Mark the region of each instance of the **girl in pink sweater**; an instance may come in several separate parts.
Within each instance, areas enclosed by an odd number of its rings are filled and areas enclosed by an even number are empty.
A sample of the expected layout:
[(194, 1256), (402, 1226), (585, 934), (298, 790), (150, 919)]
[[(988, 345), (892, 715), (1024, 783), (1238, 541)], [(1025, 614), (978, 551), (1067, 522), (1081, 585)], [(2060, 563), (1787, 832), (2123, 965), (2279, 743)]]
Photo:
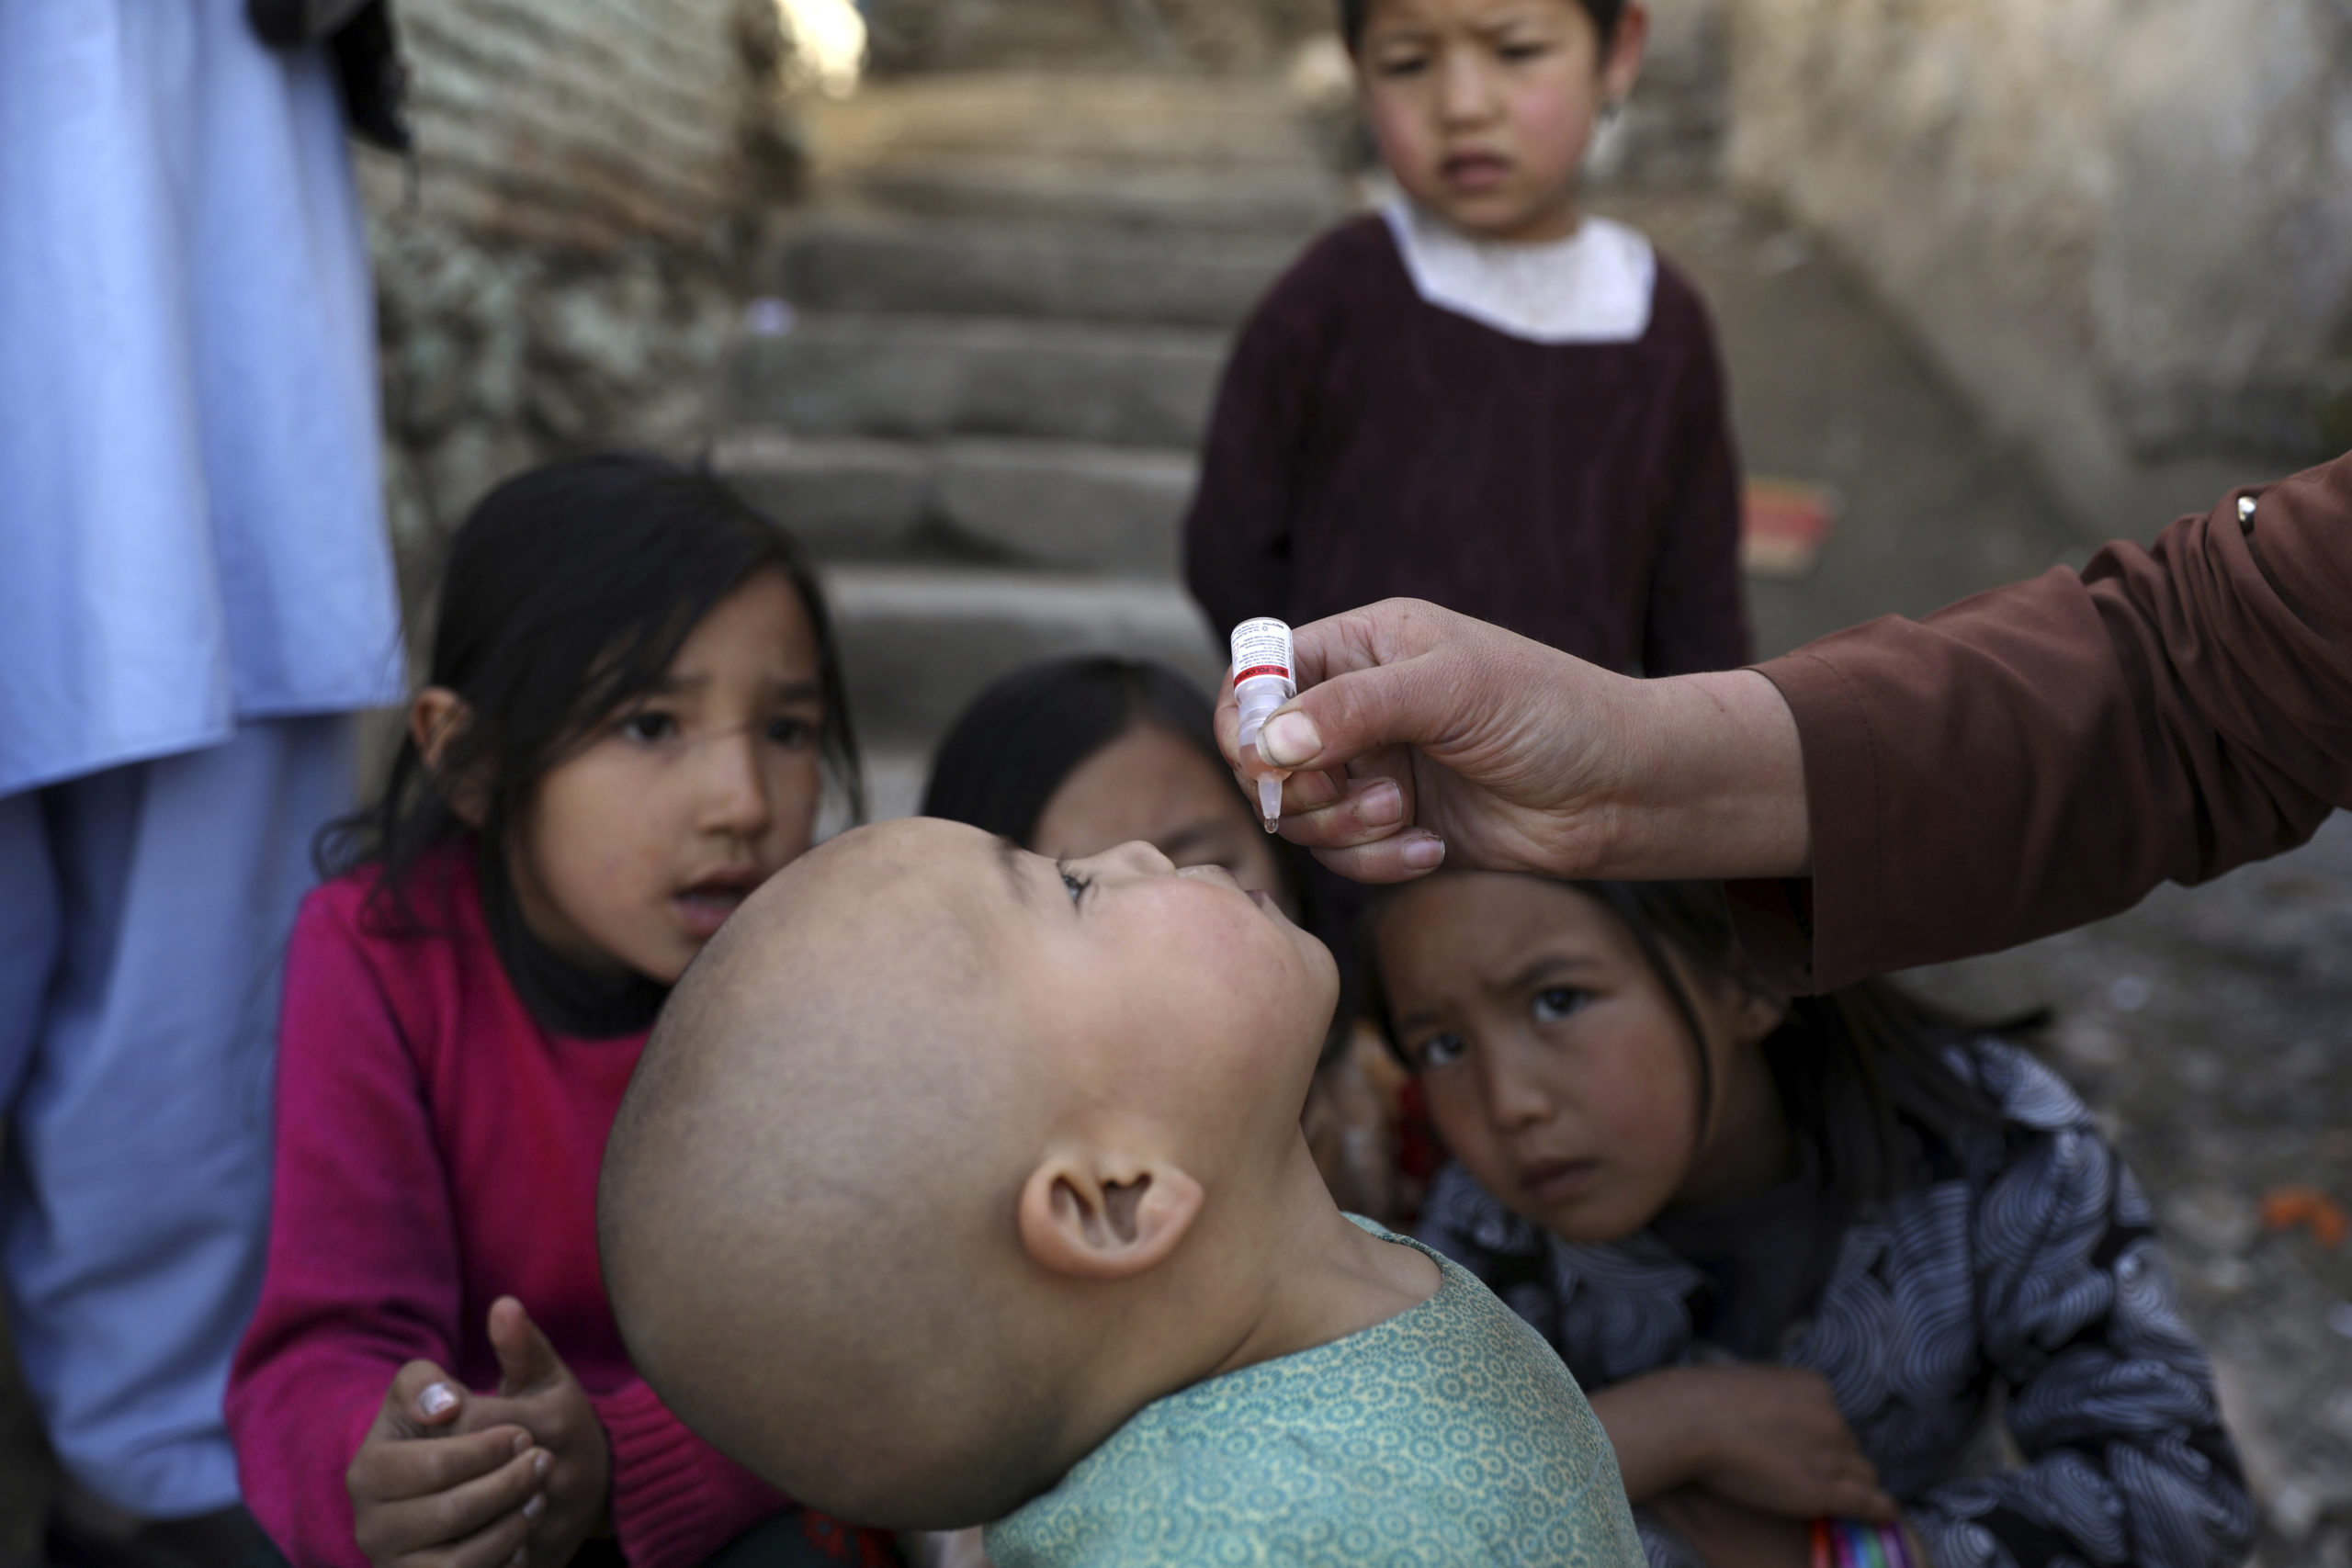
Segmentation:
[(801, 1511), (687, 1431), (637, 1377), (608, 1311), (594, 1241), (595, 1179), (611, 1121), (666, 989), (749, 891), (808, 847), (829, 775), (854, 815), (863, 804), (836, 652), (817, 586), (779, 532), (713, 480), (649, 457), (601, 457), (560, 463), (509, 480), (481, 502), (454, 538), (435, 617), (432, 666), (380, 800), (322, 840), (323, 885), (305, 903), (289, 947), (278, 1072), (275, 1208), (263, 1298), (236, 1359), (226, 1403), (249, 1507), (293, 1562), (387, 1568), (554, 1568), (594, 1562), (683, 1568), (724, 1551), (728, 1562), (897, 1562), (888, 1540)]

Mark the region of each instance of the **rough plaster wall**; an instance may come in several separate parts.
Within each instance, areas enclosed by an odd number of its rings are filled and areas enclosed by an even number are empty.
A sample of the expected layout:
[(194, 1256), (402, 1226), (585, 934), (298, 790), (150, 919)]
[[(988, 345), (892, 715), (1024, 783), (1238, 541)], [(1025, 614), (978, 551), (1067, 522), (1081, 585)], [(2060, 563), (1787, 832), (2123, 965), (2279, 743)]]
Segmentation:
[(2352, 443), (2345, 393), (2352, 354), (2352, 13), (2335, 0), (1735, 0), (1730, 171), (1838, 243), (1996, 423), (2031, 446), (2085, 521), (2097, 528), (2147, 533), (2169, 509), (2204, 505), (2227, 475), (2275, 470)]
[(759, 236), (759, 211), (790, 173), (773, 89), (781, 44), (770, 0), (404, 0), (401, 11), (419, 148), (413, 170), (382, 154), (361, 153), (377, 276), (394, 539), (412, 575), (481, 491), (513, 469), (563, 450), (610, 442), (687, 448), (707, 434), (716, 362), (732, 326)]
[(1623, 118), (1602, 130), (1587, 172), (1589, 179), (1654, 186), (1709, 182), (1718, 175), (1728, 96), (1729, 50), (1725, 0), (1649, 0), (1650, 28), (1642, 71)]

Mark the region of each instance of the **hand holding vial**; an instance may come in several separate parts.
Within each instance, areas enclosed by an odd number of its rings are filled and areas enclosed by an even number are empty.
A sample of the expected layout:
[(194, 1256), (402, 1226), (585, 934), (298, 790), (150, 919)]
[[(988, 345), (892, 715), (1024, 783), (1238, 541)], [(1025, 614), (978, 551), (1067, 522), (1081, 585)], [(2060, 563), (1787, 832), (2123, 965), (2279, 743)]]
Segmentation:
[[(1396, 598), (1317, 621), (1283, 638), (1284, 671), (1298, 692), (1244, 730), (1247, 697), (1237, 688), (1217, 711), (1218, 741), (1246, 794), (1280, 780), (1278, 798), (1261, 814), (1333, 871), (1370, 884), (1409, 880), (1445, 863), (1573, 878), (1780, 877), (1806, 874), (1810, 860), (1802, 754), (1792, 713), (1770, 680), (1752, 670), (1636, 680), (1428, 603)], [(1256, 669), (1236, 628), (1236, 677)]]

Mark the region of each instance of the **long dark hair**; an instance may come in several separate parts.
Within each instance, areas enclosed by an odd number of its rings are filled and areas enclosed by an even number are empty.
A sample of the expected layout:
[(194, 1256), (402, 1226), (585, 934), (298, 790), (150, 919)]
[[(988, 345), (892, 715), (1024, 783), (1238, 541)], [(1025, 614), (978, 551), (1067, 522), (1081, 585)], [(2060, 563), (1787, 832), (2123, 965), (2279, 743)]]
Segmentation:
[[(1890, 981), (1871, 978), (1826, 995), (1793, 998), (1785, 1020), (1760, 1043), (1791, 1131), (1817, 1153), (1826, 1187), (1851, 1206), (1884, 1200), (1915, 1181), (1920, 1168), (1904, 1131), (1905, 1123), (1949, 1147), (1998, 1125), (1998, 1108), (1948, 1064), (1947, 1051), (1989, 1034), (2020, 1034), (2048, 1021), (2040, 1012), (1993, 1021), (1972, 1020), (1931, 1004)], [(1754, 987), (1720, 882), (1593, 882), (1563, 884), (1603, 905), (1620, 922), (1665, 990), (1697, 1059), (1700, 1082), (1697, 1118), (1702, 1126), (1711, 1113), (1714, 1089), (1698, 1010), (1669, 952), (1701, 976)], [(1399, 1044), (1374, 942), (1366, 942), (1374, 1013), (1394, 1046)], [(1367, 919), (1377, 920), (1384, 905), (1376, 903)]]
[(371, 862), (382, 867), (370, 906), (390, 898), (395, 914), (413, 919), (404, 893), (409, 874), (426, 850), (473, 831), (455, 811), (442, 781), (459, 781), (481, 801), (481, 841), (500, 845), (542, 777), (659, 679), (703, 616), (758, 570), (778, 570), (794, 584), (815, 636), (825, 708), (820, 754), (854, 818), (864, 817), (865, 795), (834, 632), (817, 581), (785, 533), (716, 479), (655, 457), (620, 453), (563, 459), (508, 479), (478, 502), (451, 539), (437, 593), (428, 683), (452, 689), (469, 707), (470, 720), (450, 739), (437, 770), (428, 770), (413, 736), (403, 739), (378, 797), (322, 831), (314, 849), (321, 875), (333, 877)]

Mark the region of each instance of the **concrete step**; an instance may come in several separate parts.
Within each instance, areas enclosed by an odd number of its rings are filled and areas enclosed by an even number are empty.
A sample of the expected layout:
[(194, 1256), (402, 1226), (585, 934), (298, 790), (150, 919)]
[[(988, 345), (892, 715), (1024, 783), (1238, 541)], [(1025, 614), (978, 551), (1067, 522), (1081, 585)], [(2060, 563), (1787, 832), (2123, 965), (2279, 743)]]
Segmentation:
[(937, 216), (1057, 217), (1090, 222), (1194, 231), (1268, 230), (1298, 237), (1328, 222), (1347, 209), (1347, 193), (1296, 100), (1272, 80), (1111, 73), (944, 73), (865, 85), (848, 99), (812, 101), (805, 111), (818, 197), (825, 205), (881, 207)]
[(1279, 81), (1250, 77), (1117, 73), (933, 72), (894, 80), (869, 80), (844, 98), (814, 98), (800, 108), (819, 168), (855, 168), (936, 152), (984, 152), (1117, 157), (1139, 164), (1206, 164), (1236, 169), (1318, 169), (1324, 166), (1313, 129), (1297, 101)]
[(1109, 652), (1164, 660), (1212, 689), (1224, 671), (1224, 652), (1198, 608), (1175, 585), (967, 569), (834, 563), (821, 572), (840, 636), (852, 711), (862, 739), (870, 748), (929, 748), (986, 684), (1006, 672), (1042, 659), (1088, 652)]
[(1258, 235), (1152, 234), (1086, 225), (820, 215), (803, 224), (786, 244), (780, 280), (783, 294), (799, 309), (831, 312), (899, 312), (1134, 321), (1228, 327), (1238, 323), (1299, 249), (1292, 238)]
[(1179, 525), (1195, 479), (1195, 464), (1184, 452), (1031, 441), (967, 439), (922, 444), (843, 436), (807, 436), (771, 429), (737, 432), (718, 444), (714, 462), (743, 492), (776, 518), (819, 559), (889, 559), (932, 555), (1128, 578), (1171, 580), (1177, 570)]
[(1119, 159), (986, 152), (942, 152), (901, 159), (819, 185), (820, 197), (828, 206), (935, 217), (1046, 220), (1163, 232), (1260, 233), (1301, 242), (1353, 209), (1349, 200), (1319, 173), (1241, 175), (1212, 166), (1137, 164)]
[(1012, 319), (811, 313), (783, 334), (743, 338), (729, 364), (730, 411), (739, 423), (780, 425), (799, 433), (928, 439), (955, 434), (998, 435), (1130, 446), (1192, 448), (1202, 434), (1227, 345), (1224, 335), (1205, 330)]

